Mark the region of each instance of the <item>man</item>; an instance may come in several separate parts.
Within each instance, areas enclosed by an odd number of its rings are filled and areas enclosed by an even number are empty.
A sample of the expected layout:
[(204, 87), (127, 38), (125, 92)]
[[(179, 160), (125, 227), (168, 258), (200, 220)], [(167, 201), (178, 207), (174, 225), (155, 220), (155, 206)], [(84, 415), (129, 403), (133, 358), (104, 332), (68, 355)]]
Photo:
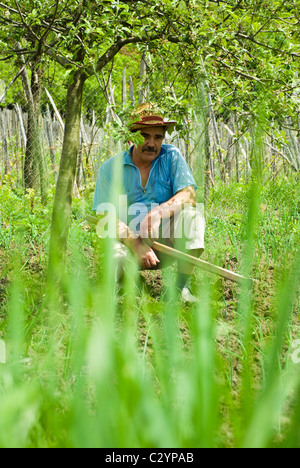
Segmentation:
[[(175, 146), (163, 144), (165, 133), (174, 127), (175, 121), (165, 121), (161, 115), (148, 103), (139, 106), (135, 119), (129, 126), (130, 132), (140, 132), (143, 140), (141, 144), (134, 144), (129, 150), (106, 161), (100, 168), (96, 186), (93, 209), (99, 213), (111, 211), (109, 207), (113, 206), (115, 210), (114, 216), (118, 218), (117, 229), (117, 236), (119, 241), (115, 245), (116, 257), (124, 259), (128, 256), (129, 250), (133, 253), (139, 264), (141, 269), (157, 269), (163, 265), (165, 259), (144, 240), (151, 238), (170, 245), (196, 257), (200, 256), (204, 249), (204, 237), (205, 223), (202, 211), (196, 208), (196, 193), (197, 187), (192, 174), (185, 160)], [(197, 301), (191, 294), (189, 288), (194, 267), (185, 262), (180, 261), (178, 265), (177, 287), (181, 292), (181, 297), (187, 302)], [(124, 196), (126, 202), (123, 208)]]

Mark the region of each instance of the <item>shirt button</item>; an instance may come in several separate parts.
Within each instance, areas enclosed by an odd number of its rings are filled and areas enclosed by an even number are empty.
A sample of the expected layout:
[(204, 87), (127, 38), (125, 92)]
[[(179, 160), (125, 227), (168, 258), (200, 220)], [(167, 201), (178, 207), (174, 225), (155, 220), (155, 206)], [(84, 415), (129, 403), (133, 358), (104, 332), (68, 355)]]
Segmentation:
[(143, 190), (144, 195), (146, 192), (146, 190)]

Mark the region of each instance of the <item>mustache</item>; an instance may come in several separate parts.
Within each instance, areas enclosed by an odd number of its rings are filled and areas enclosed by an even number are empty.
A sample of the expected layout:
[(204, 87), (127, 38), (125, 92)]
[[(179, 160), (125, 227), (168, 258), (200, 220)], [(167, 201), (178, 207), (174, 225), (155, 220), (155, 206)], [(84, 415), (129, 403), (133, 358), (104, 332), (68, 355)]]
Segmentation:
[(148, 147), (143, 148), (143, 150), (141, 151), (146, 152), (150, 152), (157, 153), (157, 149), (154, 147), (146, 146)]

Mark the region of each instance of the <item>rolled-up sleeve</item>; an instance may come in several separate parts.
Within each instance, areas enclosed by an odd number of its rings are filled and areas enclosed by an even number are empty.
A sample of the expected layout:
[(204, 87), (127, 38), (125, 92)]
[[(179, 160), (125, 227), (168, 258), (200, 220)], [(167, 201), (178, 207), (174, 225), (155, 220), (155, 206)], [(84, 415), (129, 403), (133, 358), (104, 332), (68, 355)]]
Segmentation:
[(175, 150), (172, 156), (171, 169), (171, 177), (173, 192), (175, 194), (181, 190), (189, 186), (193, 186), (196, 191), (198, 187), (195, 182), (194, 178), (190, 169), (186, 161), (178, 150)]

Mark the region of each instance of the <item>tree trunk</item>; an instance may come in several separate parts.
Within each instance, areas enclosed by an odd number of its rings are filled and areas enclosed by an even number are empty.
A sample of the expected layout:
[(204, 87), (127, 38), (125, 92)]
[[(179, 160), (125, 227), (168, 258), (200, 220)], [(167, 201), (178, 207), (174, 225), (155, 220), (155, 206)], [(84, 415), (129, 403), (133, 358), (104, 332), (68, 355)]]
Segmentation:
[(75, 179), (79, 147), (80, 126), (83, 90), (86, 76), (79, 71), (76, 71), (73, 76), (73, 82), (69, 84), (67, 96), (67, 105), (64, 138), (58, 178), (52, 217), (48, 276), (48, 280), (51, 285), (60, 283), (63, 275), (67, 250), (67, 245), (72, 202), (72, 197)]
[(204, 148), (205, 166), (204, 195), (204, 200), (206, 205), (209, 199), (210, 187), (212, 182), (211, 167), (211, 157), (210, 134), (209, 130), (210, 126), (210, 115), (209, 111), (207, 95), (207, 91), (204, 83), (201, 81), (199, 92), (199, 107), (201, 110), (201, 121), (204, 128)]
[[(39, 159), (39, 145), (38, 124), (36, 116), (36, 111), (39, 105), (37, 100), (39, 93), (34, 94), (36, 99), (34, 102), (32, 90), (32, 83), (30, 83), (26, 67), (24, 67), (21, 75), (22, 79), (23, 88), (27, 103), (28, 118), (26, 140), (27, 140), (23, 173), (24, 181), (24, 185), (26, 189), (33, 189), (38, 190), (39, 186), (38, 161)], [(21, 55), (21, 63), (23, 66), (23, 58)]]
[[(218, 158), (220, 175), (222, 182), (226, 183), (226, 175), (224, 165), (223, 156), (222, 154), (220, 138), (218, 130), (216, 117), (214, 111), (212, 98), (210, 93), (209, 82), (205, 78), (203, 83), (206, 93), (206, 98), (208, 102), (209, 113), (211, 118), (213, 130), (214, 138), (215, 136), (216, 151)], [(202, 57), (201, 60), (203, 71), (206, 74), (205, 66)], [(211, 181), (213, 176), (211, 173)], [(210, 163), (214, 162), (211, 159)]]
[(129, 79), (130, 91), (130, 95), (131, 107), (134, 108), (135, 108), (135, 100), (134, 87), (132, 78), (130, 75)]
[(122, 76), (122, 104), (123, 110), (126, 106), (127, 100), (127, 85), (126, 72), (126, 68), (124, 68)]
[[(28, 76), (24, 58), (21, 54), (19, 58), (21, 69), (20, 73), (21, 75), (23, 88), (27, 103), (28, 116), (27, 135), (26, 141), (27, 139), (25, 158), (23, 171), (24, 185), (26, 189), (34, 189), (38, 191), (40, 185), (42, 202), (46, 203), (46, 185), (44, 163), (40, 138), (39, 120), (40, 112), (40, 105), (42, 89), (42, 84), (43, 68), (41, 64), (37, 62), (34, 63), (31, 70), (31, 83)], [(20, 44), (17, 42), (17, 48), (21, 48)]]
[(210, 92), (207, 89), (207, 95), (209, 106), (212, 123), (215, 139), (216, 151), (218, 159), (219, 165), (219, 169), (220, 173), (221, 181), (225, 183), (226, 181), (226, 176), (223, 158), (221, 146), (221, 141), (218, 129), (217, 122), (213, 106), (213, 104)]
[(8, 120), (7, 111), (3, 110), (0, 115), (0, 128), (2, 135), (3, 156), (4, 168), (4, 173), (5, 175), (11, 170), (10, 165), (9, 154), (7, 138), (9, 125)]
[(147, 52), (145, 50), (142, 55), (140, 67), (140, 75), (141, 83), (139, 91), (138, 105), (148, 101), (149, 99), (149, 86), (147, 83), (147, 60), (146, 56)]
[(47, 105), (47, 109), (45, 119), (45, 123), (47, 139), (48, 139), (50, 156), (51, 164), (55, 182), (55, 185), (57, 182), (57, 177), (56, 164), (55, 155), (54, 138), (52, 124), (52, 119), (48, 104)]

